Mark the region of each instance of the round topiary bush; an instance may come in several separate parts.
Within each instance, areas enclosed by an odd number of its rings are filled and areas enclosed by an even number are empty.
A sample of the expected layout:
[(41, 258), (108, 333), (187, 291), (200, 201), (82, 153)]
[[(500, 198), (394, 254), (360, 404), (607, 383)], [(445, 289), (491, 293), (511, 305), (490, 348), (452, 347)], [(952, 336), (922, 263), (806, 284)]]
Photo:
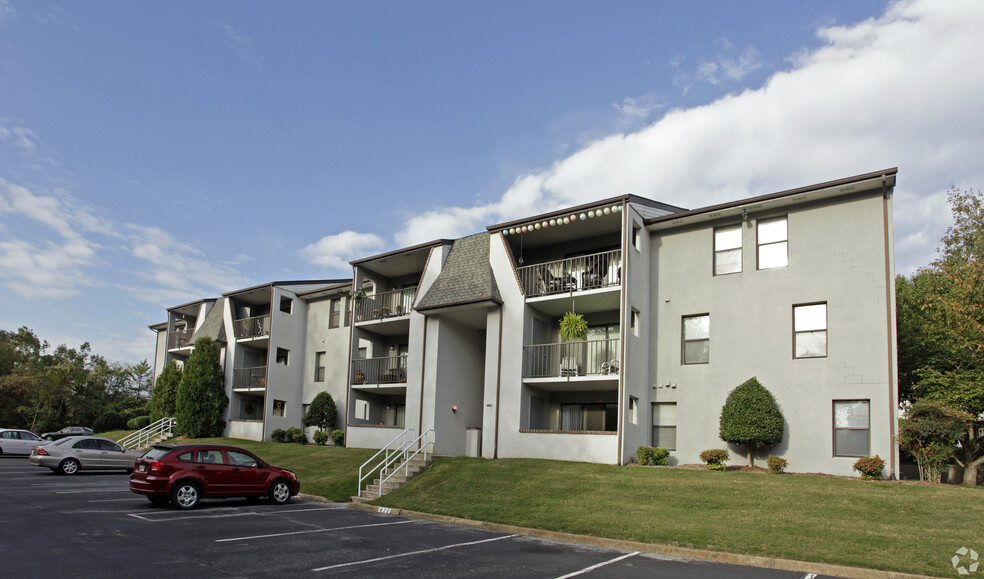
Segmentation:
[(786, 459), (773, 455), (768, 458), (768, 467), (770, 474), (782, 474), (788, 465), (788, 463)]
[(318, 429), (313, 436), (313, 439), (316, 445), (322, 446), (326, 444), (329, 439), (329, 435), (324, 431)]
[(274, 429), (271, 433), (271, 437), (272, 441), (281, 443), (285, 442), (286, 431), (282, 429)]
[(709, 449), (701, 452), (699, 456), (700, 458), (706, 465), (709, 470), (715, 470), (722, 471), (726, 470), (725, 462), (729, 461), (730, 455), (726, 449)]
[(334, 430), (331, 434), (331, 439), (334, 445), (338, 447), (344, 447), (344, 432), (341, 430)]
[(861, 474), (861, 478), (865, 480), (882, 480), (885, 461), (877, 455), (874, 456), (869, 456), (858, 459), (853, 466), (853, 469), (857, 471)]
[(755, 448), (773, 446), (781, 442), (784, 432), (784, 418), (774, 396), (753, 376), (730, 392), (721, 411), (719, 437), (730, 444), (746, 445), (748, 450), (748, 465), (753, 467), (753, 452)]
[(306, 444), (307, 440), (306, 436), (300, 428), (296, 427), (292, 427), (287, 430), (285, 436), (285, 442), (291, 442), (299, 444)]

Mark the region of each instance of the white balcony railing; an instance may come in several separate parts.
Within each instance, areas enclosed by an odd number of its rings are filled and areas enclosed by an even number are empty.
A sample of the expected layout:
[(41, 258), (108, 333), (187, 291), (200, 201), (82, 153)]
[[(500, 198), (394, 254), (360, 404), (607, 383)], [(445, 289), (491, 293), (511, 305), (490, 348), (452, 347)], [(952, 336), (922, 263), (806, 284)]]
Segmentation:
[(531, 378), (615, 375), (619, 374), (619, 338), (611, 339), (530, 345), (524, 346), (523, 378)]

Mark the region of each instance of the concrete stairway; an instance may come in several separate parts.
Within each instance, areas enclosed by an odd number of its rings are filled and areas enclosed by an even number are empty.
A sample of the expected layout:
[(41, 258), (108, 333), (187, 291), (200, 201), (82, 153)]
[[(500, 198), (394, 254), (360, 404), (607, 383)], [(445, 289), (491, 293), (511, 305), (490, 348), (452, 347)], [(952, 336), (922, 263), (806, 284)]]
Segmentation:
[[(432, 458), (425, 459), (419, 455), (409, 459), (409, 465), (401, 464), (391, 468), (383, 470), (379, 477), (360, 491), (360, 495), (351, 497), (353, 503), (362, 503), (374, 500), (398, 488), (403, 484), (427, 468), (432, 462)], [(385, 478), (392, 473), (385, 483), (381, 483), (381, 479)], [(382, 491), (380, 494), (380, 484), (382, 484)]]

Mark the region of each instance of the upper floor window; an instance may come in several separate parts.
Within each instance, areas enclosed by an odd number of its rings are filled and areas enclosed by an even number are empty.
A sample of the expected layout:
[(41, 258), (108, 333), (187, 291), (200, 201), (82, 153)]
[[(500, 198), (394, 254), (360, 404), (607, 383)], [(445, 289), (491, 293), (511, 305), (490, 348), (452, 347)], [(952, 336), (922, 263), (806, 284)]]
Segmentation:
[(282, 348), (276, 348), (276, 356), (275, 360), (277, 364), (288, 365), (289, 361), (289, 350)]
[(292, 299), (285, 296), (281, 296), (280, 301), (280, 311), (288, 314), (292, 313)]
[(825, 302), (820, 304), (798, 305), (793, 307), (794, 328), (794, 358), (800, 358), (827, 357), (827, 306)]
[(338, 328), (340, 324), (341, 304), (341, 298), (335, 298), (330, 301), (329, 329)]
[(757, 225), (758, 260), (758, 269), (764, 269), (786, 267), (788, 263), (788, 244), (787, 217), (776, 219), (759, 221)]
[(315, 371), (314, 382), (324, 382), (325, 378), (326, 366), (325, 362), (326, 352), (323, 351), (315, 353)]
[(727, 227), (717, 228), (714, 232), (714, 274), (718, 275), (742, 272), (742, 229), (741, 225)]
[(683, 335), (682, 364), (704, 364), (709, 363), (709, 314), (683, 316)]

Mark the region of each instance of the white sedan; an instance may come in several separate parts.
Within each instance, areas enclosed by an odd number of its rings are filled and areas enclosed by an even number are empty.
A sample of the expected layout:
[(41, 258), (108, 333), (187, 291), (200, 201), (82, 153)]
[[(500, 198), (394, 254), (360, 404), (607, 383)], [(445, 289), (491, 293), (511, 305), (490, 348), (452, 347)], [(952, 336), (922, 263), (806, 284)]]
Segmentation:
[(44, 442), (40, 437), (31, 431), (19, 429), (0, 429), (0, 454), (14, 454), (27, 455), (31, 454), (33, 446)]

